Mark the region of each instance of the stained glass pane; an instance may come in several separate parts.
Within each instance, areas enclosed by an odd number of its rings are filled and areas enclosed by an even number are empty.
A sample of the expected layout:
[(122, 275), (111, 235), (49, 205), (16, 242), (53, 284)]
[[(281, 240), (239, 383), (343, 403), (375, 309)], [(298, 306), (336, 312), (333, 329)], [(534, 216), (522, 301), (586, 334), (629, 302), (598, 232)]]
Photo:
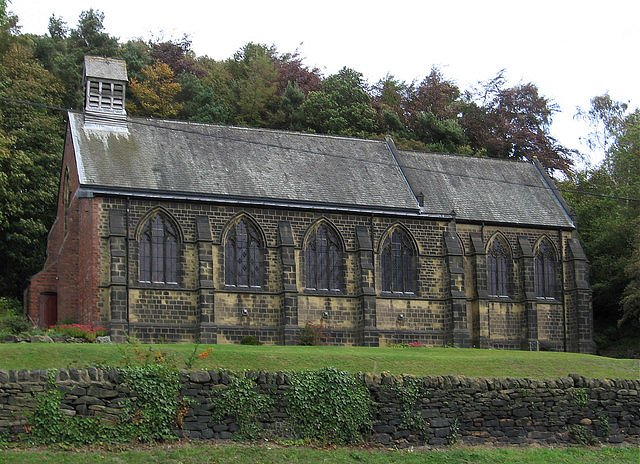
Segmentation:
[(140, 281), (149, 282), (151, 279), (151, 241), (150, 232), (147, 230), (142, 236), (140, 244), (139, 257), (139, 277)]
[(152, 282), (164, 282), (164, 230), (162, 218), (157, 214), (152, 221), (152, 248), (151, 252), (152, 260)]
[(413, 291), (415, 276), (415, 263), (413, 247), (406, 234), (399, 230), (395, 230), (386, 239), (383, 246), (381, 259), (382, 271), (382, 287), (383, 291), (408, 293)]

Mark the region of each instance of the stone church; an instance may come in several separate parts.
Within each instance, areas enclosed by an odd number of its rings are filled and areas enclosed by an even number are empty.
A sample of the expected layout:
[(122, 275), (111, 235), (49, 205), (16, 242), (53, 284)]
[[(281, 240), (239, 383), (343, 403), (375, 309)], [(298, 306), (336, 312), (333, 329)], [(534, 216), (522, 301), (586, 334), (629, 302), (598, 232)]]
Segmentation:
[(125, 110), (127, 75), (124, 61), (86, 56), (84, 69), (85, 105), (82, 112), (69, 112), (61, 170), (56, 220), (49, 234), (46, 264), (25, 290), (25, 311), (42, 327), (70, 320), (106, 326), (116, 342), (132, 335), (143, 341), (199, 341), (203, 343), (238, 343), (248, 335), (268, 344), (298, 344), (301, 330), (311, 323), (322, 331), (327, 344), (377, 346), (413, 342), (436, 346), (593, 351), (591, 295), (587, 264), (569, 208), (539, 162), (522, 162), (398, 150), (391, 139), (383, 141), (128, 117)]

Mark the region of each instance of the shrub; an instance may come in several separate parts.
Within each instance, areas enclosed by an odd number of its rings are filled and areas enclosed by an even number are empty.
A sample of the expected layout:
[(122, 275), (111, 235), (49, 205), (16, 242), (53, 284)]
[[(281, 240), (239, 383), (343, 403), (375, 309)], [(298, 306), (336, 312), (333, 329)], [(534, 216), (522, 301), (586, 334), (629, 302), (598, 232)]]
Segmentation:
[(322, 344), (326, 342), (326, 336), (322, 324), (318, 324), (308, 321), (305, 326), (305, 327), (300, 330), (299, 339), (299, 345), (308, 346), (317, 346)]
[(24, 332), (27, 332), (31, 329), (32, 325), (23, 315), (17, 314), (11, 314), (3, 319), (0, 323), (0, 327), (7, 329), (11, 334), (17, 335)]
[(0, 297), (0, 314), (6, 313), (21, 314), (22, 310), (22, 305), (20, 301), (14, 298)]
[(103, 336), (108, 334), (108, 332), (104, 327), (82, 324), (62, 324), (50, 327), (49, 331), (50, 335), (56, 335), (77, 338), (90, 342), (94, 342), (97, 336)]
[(32, 325), (26, 317), (22, 313), (21, 302), (13, 298), (0, 297), (0, 333), (7, 335), (11, 334), (16, 335), (29, 331), (32, 327)]
[(243, 345), (262, 345), (262, 341), (261, 343), (255, 336), (246, 336), (241, 339), (240, 344)]

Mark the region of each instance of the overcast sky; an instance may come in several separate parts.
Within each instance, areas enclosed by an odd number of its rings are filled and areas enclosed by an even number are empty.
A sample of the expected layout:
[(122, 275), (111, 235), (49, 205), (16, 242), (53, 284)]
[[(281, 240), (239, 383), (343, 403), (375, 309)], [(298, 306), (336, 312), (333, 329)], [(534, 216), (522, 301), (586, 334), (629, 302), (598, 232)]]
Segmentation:
[[(514, 0), (376, 1), (325, 0), (313, 2), (295, 1), (236, 0), (223, 2), (183, 0), (178, 2), (135, 0), (9, 0), (9, 10), (18, 15), (23, 32), (45, 34), (51, 14), (61, 17), (72, 27), (76, 25), (80, 12), (92, 8), (104, 12), (106, 31), (124, 41), (133, 38), (179, 39), (185, 33), (191, 38), (194, 53), (218, 59), (228, 58), (248, 41), (275, 45), (280, 52), (300, 51), (307, 65), (320, 68), (326, 77), (346, 65), (362, 73), (371, 85), (389, 73), (404, 81), (421, 80), (434, 65), (464, 90), (482, 80), (487, 80), (505, 67), (509, 84), (534, 82), (543, 94), (559, 105), (561, 112), (555, 115), (551, 133), (566, 146), (588, 152), (578, 139), (587, 135), (587, 126), (574, 119), (577, 106), (587, 108), (591, 97), (607, 92), (616, 100), (630, 101), (632, 108), (640, 106), (640, 0), (549, 0), (523, 1)], [(597, 154), (590, 155), (597, 162)]]

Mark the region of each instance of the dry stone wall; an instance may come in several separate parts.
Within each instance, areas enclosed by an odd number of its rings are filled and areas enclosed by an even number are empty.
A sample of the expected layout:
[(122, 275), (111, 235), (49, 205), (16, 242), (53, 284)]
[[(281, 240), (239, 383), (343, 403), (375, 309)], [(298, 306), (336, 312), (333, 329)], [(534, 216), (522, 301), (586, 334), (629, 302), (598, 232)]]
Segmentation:
[[(640, 434), (640, 380), (599, 380), (575, 376), (546, 380), (516, 379), (481, 379), (452, 376), (423, 378), (362, 375), (374, 403), (374, 417), (369, 438), (371, 443), (399, 447), (418, 445), (445, 446), (456, 441), (471, 444), (514, 444), (531, 443), (550, 444), (578, 442), (638, 443)], [(124, 384), (116, 370), (84, 369), (60, 369), (55, 372), (55, 385), (63, 392), (62, 409), (69, 416), (96, 416), (108, 421), (116, 421), (123, 404), (134, 396), (133, 389)], [(217, 422), (212, 420), (214, 395), (229, 384), (229, 375), (222, 371), (181, 372), (182, 395), (191, 399), (192, 405), (176, 431), (178, 436), (196, 439), (230, 439), (239, 428), (233, 417)], [(36, 406), (36, 397), (46, 391), (49, 372), (44, 370), (0, 371), (0, 434), (12, 437), (29, 430), (29, 418)], [(287, 373), (256, 372), (245, 374), (254, 380), (259, 391), (273, 398), (273, 409), (259, 419), (267, 434), (286, 435), (288, 430), (286, 392), (290, 387)], [(417, 387), (418, 395), (409, 400), (401, 394), (401, 386), (408, 382)]]

